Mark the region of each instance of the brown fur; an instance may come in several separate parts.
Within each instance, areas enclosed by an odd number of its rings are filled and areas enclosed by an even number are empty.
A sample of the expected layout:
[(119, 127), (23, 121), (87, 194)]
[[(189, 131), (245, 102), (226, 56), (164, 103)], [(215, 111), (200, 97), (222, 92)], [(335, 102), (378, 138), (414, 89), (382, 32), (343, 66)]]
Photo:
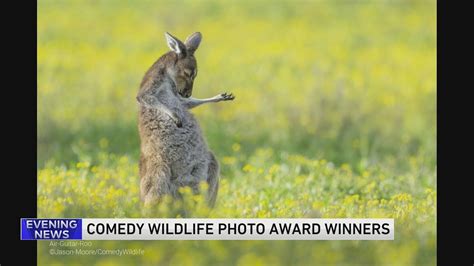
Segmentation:
[(190, 97), (192, 93), (194, 79), (197, 73), (197, 66), (194, 52), (199, 45), (201, 38), (200, 32), (189, 36), (185, 44), (167, 33), (168, 44), (172, 50), (161, 57), (154, 63), (146, 73), (141, 83), (137, 99), (140, 104), (139, 119), (139, 131), (141, 142), (141, 152), (139, 166), (141, 199), (147, 204), (159, 202), (163, 195), (170, 195), (176, 198), (180, 198), (178, 187), (189, 186), (197, 193), (200, 182), (207, 182), (209, 186), (207, 198), (210, 206), (214, 206), (217, 196), (219, 177), (219, 165), (214, 155), (208, 148), (196, 119), (188, 110), (204, 103), (234, 100), (233, 95), (225, 93), (206, 99), (195, 99)]

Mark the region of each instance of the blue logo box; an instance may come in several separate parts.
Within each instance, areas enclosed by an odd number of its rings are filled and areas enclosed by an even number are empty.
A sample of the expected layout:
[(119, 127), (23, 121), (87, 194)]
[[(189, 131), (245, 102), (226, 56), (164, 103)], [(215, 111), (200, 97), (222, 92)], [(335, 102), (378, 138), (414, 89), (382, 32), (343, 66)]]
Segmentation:
[(21, 240), (82, 240), (82, 219), (48, 219), (26, 218), (21, 218)]

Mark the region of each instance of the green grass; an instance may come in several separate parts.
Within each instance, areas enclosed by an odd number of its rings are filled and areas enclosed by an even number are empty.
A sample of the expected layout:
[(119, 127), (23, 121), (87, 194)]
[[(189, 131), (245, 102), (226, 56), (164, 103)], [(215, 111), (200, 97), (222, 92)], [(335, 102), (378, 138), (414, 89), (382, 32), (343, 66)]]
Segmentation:
[[(38, 255), (40, 264), (87, 264), (110, 265), (122, 264), (205, 265), (331, 264), (348, 265), (360, 264), (433, 265), (436, 261), (436, 7), (435, 1), (361, 2), (283, 2), (249, 1), (228, 3), (220, 1), (182, 2), (119, 1), (67, 2), (39, 1), (38, 10), (38, 217), (177, 217), (178, 209), (187, 208), (189, 217), (338, 217), (395, 218), (395, 241), (389, 241), (96, 241), (92, 248), (144, 248), (145, 256), (49, 256), (49, 242), (39, 242)], [(236, 94), (235, 101), (203, 106), (193, 110), (209, 144), (221, 164), (221, 185), (216, 209), (206, 209), (200, 196), (189, 196), (182, 202), (159, 205), (153, 214), (143, 212), (139, 200), (137, 110), (135, 98), (141, 78), (147, 69), (167, 48), (163, 37), (166, 30), (183, 39), (194, 31), (202, 32), (203, 40), (196, 54), (199, 70), (193, 97), (204, 98), (226, 91)]]

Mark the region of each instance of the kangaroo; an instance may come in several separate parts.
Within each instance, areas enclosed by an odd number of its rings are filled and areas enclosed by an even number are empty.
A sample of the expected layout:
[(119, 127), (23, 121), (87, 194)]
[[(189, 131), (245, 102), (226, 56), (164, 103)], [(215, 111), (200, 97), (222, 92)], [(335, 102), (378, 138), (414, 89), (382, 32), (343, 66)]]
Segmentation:
[(138, 126), (141, 145), (141, 151), (139, 164), (140, 186), (140, 196), (145, 205), (157, 203), (165, 195), (170, 195), (174, 198), (180, 198), (179, 187), (190, 186), (195, 194), (199, 192), (198, 186), (201, 181), (208, 182), (207, 201), (209, 206), (213, 207), (216, 200), (219, 183), (219, 164), (215, 156), (209, 149), (203, 137), (198, 123), (189, 110), (205, 103), (234, 100), (233, 94), (224, 93), (205, 99), (192, 98), (193, 82), (197, 75), (197, 64), (194, 54), (202, 39), (201, 33), (197, 32), (190, 35), (184, 43), (166, 31), (165, 35), (170, 51), (161, 56), (149, 69), (143, 77), (138, 94), (136, 98), (139, 104), (139, 111)]

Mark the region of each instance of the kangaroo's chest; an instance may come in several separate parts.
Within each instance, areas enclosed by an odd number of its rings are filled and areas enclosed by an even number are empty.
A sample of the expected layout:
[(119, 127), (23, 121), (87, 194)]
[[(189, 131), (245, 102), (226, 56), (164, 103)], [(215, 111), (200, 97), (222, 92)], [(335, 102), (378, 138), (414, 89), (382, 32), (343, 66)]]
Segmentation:
[(193, 160), (206, 150), (207, 146), (203, 138), (199, 125), (193, 115), (186, 110), (180, 113), (182, 120), (182, 126), (178, 127), (167, 115), (158, 111), (151, 113), (141, 114), (140, 123), (143, 127), (141, 130), (141, 137), (142, 145), (150, 146), (150, 155), (157, 154), (162, 154), (161, 158), (166, 158), (171, 162), (178, 164), (182, 164)]

